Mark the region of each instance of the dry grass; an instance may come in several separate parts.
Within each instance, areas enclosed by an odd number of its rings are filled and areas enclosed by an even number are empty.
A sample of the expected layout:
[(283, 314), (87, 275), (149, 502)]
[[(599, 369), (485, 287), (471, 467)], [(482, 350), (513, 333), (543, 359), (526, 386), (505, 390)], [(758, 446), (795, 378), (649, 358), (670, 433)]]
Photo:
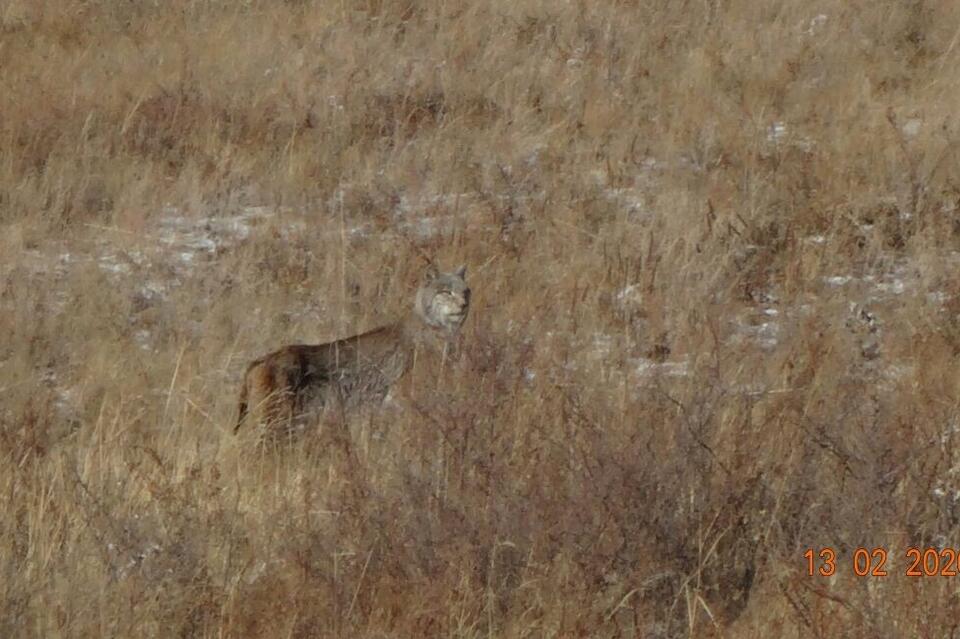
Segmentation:
[[(960, 434), (957, 354), (960, 350), (960, 164), (956, 147), (960, 93), (960, 5), (922, 0), (799, 0), (413, 2), (0, 0), (0, 636), (485, 637), (942, 637), (957, 632), (957, 577), (905, 577), (907, 547), (960, 547)], [(339, 337), (397, 315), (407, 302), (423, 256), (470, 266), (475, 298), (461, 359), (418, 368), (402, 404), (349, 418), (350, 447), (336, 447), (323, 432), (282, 450), (261, 450), (231, 432), (243, 362), (284, 342)], [(858, 546), (889, 548), (886, 579), (854, 577), (850, 556)], [(836, 577), (807, 577), (803, 552), (829, 546), (841, 553)]]

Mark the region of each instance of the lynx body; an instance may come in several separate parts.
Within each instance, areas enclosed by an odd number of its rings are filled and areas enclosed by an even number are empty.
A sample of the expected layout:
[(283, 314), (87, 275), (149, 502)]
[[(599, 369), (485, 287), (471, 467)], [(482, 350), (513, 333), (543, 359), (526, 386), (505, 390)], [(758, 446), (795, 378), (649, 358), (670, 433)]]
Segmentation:
[(254, 361), (247, 367), (240, 392), (238, 419), (235, 432), (252, 417), (272, 431), (283, 432), (302, 422), (304, 417), (329, 407), (346, 408), (381, 401), (411, 367), (417, 349), (426, 345), (443, 347), (455, 337), (466, 318), (469, 307), (470, 290), (465, 283), (466, 268), (462, 267), (451, 273), (440, 273), (432, 268), (426, 273), (417, 293), (412, 311), (398, 322), (358, 335), (327, 343), (313, 345), (301, 344), (288, 345)]

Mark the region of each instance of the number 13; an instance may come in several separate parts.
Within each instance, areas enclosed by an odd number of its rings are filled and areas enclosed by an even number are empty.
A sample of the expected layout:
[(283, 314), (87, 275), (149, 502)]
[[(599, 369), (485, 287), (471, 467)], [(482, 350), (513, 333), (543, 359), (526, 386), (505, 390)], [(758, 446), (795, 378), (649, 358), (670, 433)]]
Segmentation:
[[(828, 577), (834, 575), (836, 568), (836, 554), (831, 548), (824, 548), (819, 551), (818, 556), (823, 562), (821, 566), (817, 569), (818, 573), (822, 576)], [(813, 577), (815, 568), (814, 561), (814, 549), (809, 549), (803, 554), (807, 561), (808, 575)]]

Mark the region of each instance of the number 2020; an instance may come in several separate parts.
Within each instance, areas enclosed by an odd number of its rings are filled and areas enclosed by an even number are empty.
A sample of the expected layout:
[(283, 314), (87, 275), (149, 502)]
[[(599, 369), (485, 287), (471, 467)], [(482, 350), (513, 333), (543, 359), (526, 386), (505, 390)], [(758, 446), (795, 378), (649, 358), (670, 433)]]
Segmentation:
[(939, 550), (932, 548), (921, 549), (912, 546), (906, 552), (907, 559), (913, 561), (906, 572), (906, 576), (913, 577), (933, 576), (937, 575), (944, 576), (958, 576), (958, 554), (956, 550), (951, 548), (946, 548)]

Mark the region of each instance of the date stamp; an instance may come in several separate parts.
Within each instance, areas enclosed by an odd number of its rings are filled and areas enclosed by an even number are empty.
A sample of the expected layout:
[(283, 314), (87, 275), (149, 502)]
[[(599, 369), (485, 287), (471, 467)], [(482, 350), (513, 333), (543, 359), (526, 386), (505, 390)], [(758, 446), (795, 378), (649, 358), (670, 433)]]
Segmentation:
[[(817, 549), (808, 549), (803, 553), (808, 576), (817, 576), (830, 577), (845, 565), (852, 569), (854, 575), (861, 577), (886, 577), (890, 575), (892, 568), (888, 567), (889, 552), (886, 548), (878, 547), (870, 549), (858, 546), (848, 558), (842, 558), (833, 548), (826, 547)], [(953, 548), (929, 548), (909, 547), (905, 553), (905, 570), (900, 574), (913, 578), (936, 577), (954, 577), (960, 575), (960, 551)]]

